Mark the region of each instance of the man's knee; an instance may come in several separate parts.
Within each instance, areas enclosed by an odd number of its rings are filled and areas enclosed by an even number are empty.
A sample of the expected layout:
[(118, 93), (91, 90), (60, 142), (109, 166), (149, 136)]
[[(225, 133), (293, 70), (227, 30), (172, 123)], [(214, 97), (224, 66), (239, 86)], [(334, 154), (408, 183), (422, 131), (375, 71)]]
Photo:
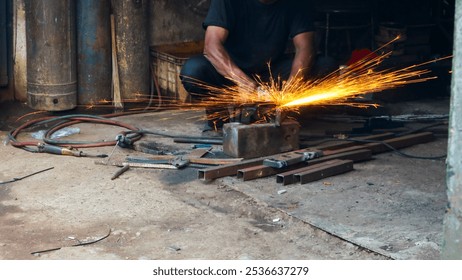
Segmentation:
[(182, 82), (184, 87), (188, 92), (200, 93), (204, 90), (198, 85), (201, 83), (207, 82), (210, 76), (209, 63), (202, 55), (198, 55), (190, 58), (186, 61), (182, 67), (180, 74), (180, 78)]

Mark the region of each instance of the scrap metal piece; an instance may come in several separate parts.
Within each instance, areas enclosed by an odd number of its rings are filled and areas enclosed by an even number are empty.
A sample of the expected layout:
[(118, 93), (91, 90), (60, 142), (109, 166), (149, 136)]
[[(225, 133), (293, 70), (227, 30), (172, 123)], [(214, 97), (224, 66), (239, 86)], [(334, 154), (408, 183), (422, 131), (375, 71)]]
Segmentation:
[(20, 177), (16, 177), (10, 180), (6, 181), (0, 182), (0, 185), (9, 183), (18, 181), (34, 175), (50, 170), (54, 168), (55, 167), (50, 167), (30, 174)]
[(224, 125), (223, 150), (224, 153), (229, 156), (248, 159), (262, 157), (299, 149), (299, 134), (300, 126), (298, 122), (291, 120), (287, 120), (279, 126), (272, 123), (246, 125), (239, 123), (229, 123)]

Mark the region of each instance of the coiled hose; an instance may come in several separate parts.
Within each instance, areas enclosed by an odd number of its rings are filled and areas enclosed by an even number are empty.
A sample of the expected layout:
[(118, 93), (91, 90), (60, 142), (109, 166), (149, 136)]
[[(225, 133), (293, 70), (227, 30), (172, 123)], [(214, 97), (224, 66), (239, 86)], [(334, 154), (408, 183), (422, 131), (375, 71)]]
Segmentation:
[[(48, 117), (40, 118), (27, 122), (10, 132), (9, 132), (8, 137), (12, 146), (23, 149), (30, 152), (39, 152), (38, 148), (37, 148), (40, 142), (32, 141), (18, 141), (17, 138), (18, 134), (23, 130), (29, 127), (43, 125), (56, 122), (58, 122), (51, 126), (45, 133), (43, 140), (44, 143), (56, 146), (64, 146), (72, 148), (86, 148), (108, 146), (114, 146), (118, 144), (122, 146), (130, 146), (137, 141), (143, 136), (143, 132), (134, 126), (126, 123), (110, 119), (100, 116), (79, 114), (70, 115), (57, 117)], [(84, 122), (104, 124), (122, 127), (128, 129), (128, 131), (123, 131), (112, 140), (88, 141), (64, 140), (51, 139), (51, 135), (58, 130), (68, 126)]]

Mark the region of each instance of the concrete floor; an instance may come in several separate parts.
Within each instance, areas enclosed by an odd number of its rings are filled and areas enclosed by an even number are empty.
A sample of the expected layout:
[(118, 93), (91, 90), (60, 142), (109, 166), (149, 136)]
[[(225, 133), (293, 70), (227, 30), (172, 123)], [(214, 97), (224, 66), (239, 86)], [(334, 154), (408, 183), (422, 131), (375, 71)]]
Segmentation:
[[(354, 171), (319, 182), (290, 186), (286, 197), (276, 197), (279, 186), (273, 177), (246, 182), (230, 177), (204, 182), (197, 179), (197, 169), (189, 168), (182, 170), (131, 169), (115, 180), (110, 179), (118, 167), (95, 164), (95, 159), (30, 153), (3, 143), (0, 147), (2, 162), (0, 181), (19, 177), (50, 167), (54, 169), (14, 182), (0, 186), (0, 259), (280, 259), (438, 259), (442, 233), (442, 222), (446, 197), (444, 161), (406, 160), (390, 153), (384, 154), (372, 161), (355, 165)], [(401, 225), (425, 221), (425, 226), (407, 228), (408, 233), (414, 231), (400, 250), (394, 250), (396, 244), (381, 242), (359, 242), (354, 231), (369, 230), (363, 238), (375, 238), (373, 228), (388, 224), (354, 224), (359, 220), (345, 217), (344, 209), (353, 209), (350, 201), (360, 201), (356, 208), (366, 207), (370, 209), (379, 202), (395, 209), (388, 218), (397, 227), (388, 229), (389, 236), (400, 236)], [(175, 134), (200, 136), (202, 112), (189, 112), (163, 111), (120, 117), (116, 118), (141, 128)], [(393, 114), (448, 114), (448, 98), (405, 102), (391, 105)], [(69, 137), (81, 140), (100, 139), (112, 140), (121, 128), (94, 124), (79, 124), (80, 134)], [(440, 134), (436, 141), (406, 149), (409, 153), (425, 155), (445, 154), (447, 138)], [(143, 141), (154, 142), (164, 151), (175, 153), (187, 153), (191, 151), (191, 144), (173, 143), (172, 139), (150, 135), (144, 137)], [(347, 129), (352, 124), (326, 124), (310, 117), (302, 121), (303, 129), (318, 134), (327, 129)], [(14, 118), (21, 110), (3, 110), (1, 140), (9, 130), (19, 125)], [(116, 148), (112, 159), (122, 159), (128, 155), (146, 155), (132, 150)], [(85, 149), (94, 153), (111, 153), (112, 147)], [(78, 246), (79, 242), (96, 240), (107, 235), (104, 239), (93, 244)], [(287, 206), (290, 201), (298, 205), (295, 211), (288, 211)], [(370, 213), (370, 219), (380, 217), (382, 206), (374, 213)], [(341, 192), (348, 193), (349, 199), (342, 200)], [(57, 248), (61, 249), (35, 254), (30, 253)], [(411, 123), (408, 128), (425, 125), (421, 123)], [(219, 154), (221, 146), (214, 146), (214, 151)], [(413, 211), (412, 217), (400, 211)], [(30, 138), (30, 134), (26, 131), (21, 137)], [(368, 215), (363, 211), (351, 215)], [(342, 236), (346, 231), (351, 237)], [(422, 244), (420, 238), (428, 238)]]

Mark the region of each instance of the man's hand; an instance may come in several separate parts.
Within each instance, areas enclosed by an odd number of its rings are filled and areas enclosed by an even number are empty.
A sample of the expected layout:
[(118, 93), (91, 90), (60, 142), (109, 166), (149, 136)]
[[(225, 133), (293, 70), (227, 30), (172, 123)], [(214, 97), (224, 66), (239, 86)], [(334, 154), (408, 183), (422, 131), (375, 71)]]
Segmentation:
[(247, 92), (253, 92), (257, 87), (256, 82), (243, 72), (232, 60), (225, 48), (224, 45), (228, 37), (229, 31), (223, 28), (216, 26), (208, 26), (205, 35), (204, 55), (221, 75), (229, 79), (235, 83), (240, 87)]

